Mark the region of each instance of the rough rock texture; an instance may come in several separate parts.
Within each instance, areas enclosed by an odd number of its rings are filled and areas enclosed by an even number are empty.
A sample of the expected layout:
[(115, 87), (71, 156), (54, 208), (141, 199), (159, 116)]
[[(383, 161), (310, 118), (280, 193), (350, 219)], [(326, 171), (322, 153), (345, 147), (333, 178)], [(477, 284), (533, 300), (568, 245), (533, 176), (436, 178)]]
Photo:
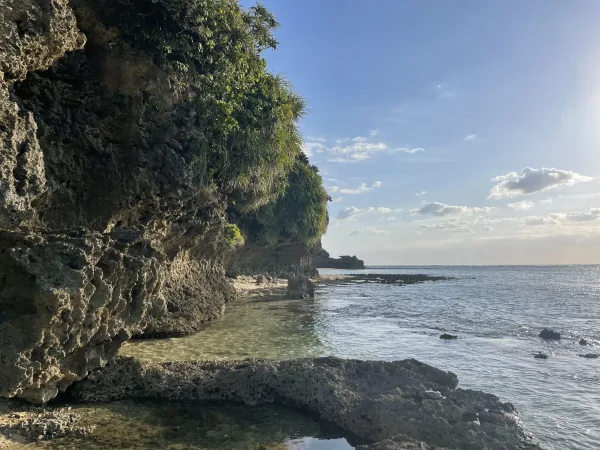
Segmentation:
[(171, 76), (155, 64), (151, 56), (117, 40), (119, 32), (98, 21), (92, 11), (97, 2), (77, 0), (0, 0), (0, 395), (44, 402), (115, 355), (120, 344), (134, 334), (177, 335), (195, 331), (200, 323), (218, 316), (234, 293), (224, 274), (224, 258), (232, 249), (223, 237), (227, 201), (199, 176), (193, 151), (200, 138), (187, 120), (192, 113)]
[(545, 328), (540, 332), (539, 337), (545, 340), (559, 340), (561, 339), (561, 335), (560, 333), (553, 330), (551, 329)]
[(344, 255), (337, 258), (331, 258), (328, 252), (324, 250), (320, 250), (312, 259), (312, 263), (315, 268), (332, 268), (337, 269), (358, 270), (365, 269), (364, 261), (359, 259), (355, 256)]
[(81, 419), (80, 415), (71, 411), (70, 408), (36, 408), (8, 400), (0, 400), (0, 448), (9, 447), (14, 444), (61, 438), (71, 436), (86, 436), (94, 431), (94, 426), (84, 426), (80, 423)]
[(230, 256), (227, 263), (227, 272), (230, 276), (247, 275), (253, 275), (259, 273), (267, 273), (277, 278), (304, 277), (315, 277), (319, 275), (312, 262), (313, 249), (300, 242), (291, 241), (283, 242), (272, 247), (267, 247), (262, 243), (247, 242), (246, 246)]
[(85, 42), (85, 37), (78, 31), (75, 18), (66, 0), (0, 0), (0, 227), (14, 226), (32, 221), (35, 212), (32, 204), (45, 190), (46, 178), (42, 152), (36, 135), (37, 126), (32, 113), (20, 107), (10, 96), (9, 88), (13, 82), (25, 79), (28, 71), (46, 69), (58, 58), (62, 57), (65, 52), (81, 48)]
[(311, 280), (305, 277), (296, 277), (288, 279), (287, 293), (287, 297), (291, 299), (296, 299), (313, 298), (315, 290), (314, 285)]
[[(147, 364), (131, 358), (120, 358), (103, 369), (93, 373), (85, 380), (73, 386), (71, 392), (77, 400), (87, 402), (99, 402), (131, 398), (148, 398), (170, 400), (224, 400), (254, 405), (264, 403), (280, 403), (306, 410), (338, 425), (359, 437), (375, 442), (389, 440), (394, 442), (382, 442), (371, 448), (478, 449), (540, 449), (528, 441), (518, 424), (514, 407), (492, 395), (477, 391), (456, 389), (458, 382), (456, 375), (413, 360), (390, 362), (343, 360), (335, 358), (304, 359), (278, 362), (251, 360), (236, 362), (194, 362)], [(402, 443), (400, 435), (410, 438)]]

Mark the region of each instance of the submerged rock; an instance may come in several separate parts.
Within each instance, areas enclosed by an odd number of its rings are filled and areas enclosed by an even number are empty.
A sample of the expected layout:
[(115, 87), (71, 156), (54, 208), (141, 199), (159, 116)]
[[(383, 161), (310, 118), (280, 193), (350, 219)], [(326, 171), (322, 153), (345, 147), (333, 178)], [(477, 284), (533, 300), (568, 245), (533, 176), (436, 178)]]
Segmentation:
[(600, 355), (598, 354), (588, 353), (590, 354), (579, 354), (578, 356), (585, 358), (591, 359), (595, 359), (600, 357)]
[(584, 338), (580, 338), (579, 341), (579, 345), (586, 345), (588, 344), (586, 340)]
[(95, 427), (81, 424), (81, 416), (67, 408), (50, 409), (46, 408), (32, 408), (14, 401), (2, 400), (0, 404), (0, 449), (15, 443), (31, 442), (75, 436), (86, 436), (93, 432)]
[(458, 339), (458, 336), (445, 333), (444, 333), (438, 338), (445, 340), (453, 340)]
[[(331, 357), (285, 361), (187, 362), (154, 364), (144, 363), (132, 358), (119, 358), (107, 367), (92, 374), (85, 380), (76, 384), (71, 391), (75, 399), (85, 402), (101, 402), (132, 398), (145, 398), (180, 401), (201, 400), (224, 400), (248, 404), (279, 403), (303, 409), (339, 426), (359, 437), (374, 442), (406, 438), (407, 443), (414, 445), (455, 448), (518, 449), (540, 449), (529, 441), (519, 426), (514, 407), (509, 403), (502, 403), (496, 396), (477, 391), (457, 389), (458, 380), (455, 374), (412, 360), (390, 362), (346, 360)], [(479, 421), (467, 422), (462, 420), (465, 414), (479, 413)], [(429, 399), (427, 392), (438, 391), (444, 398)], [(373, 448), (404, 448), (398, 447), (371, 447)], [(397, 445), (404, 445), (400, 439)]]
[(540, 332), (539, 337), (546, 340), (559, 340), (562, 338), (561, 337), (560, 333), (553, 330), (551, 329), (545, 328)]
[(542, 352), (536, 352), (538, 353), (534, 353), (534, 358), (539, 359), (548, 359), (549, 357), (548, 355)]

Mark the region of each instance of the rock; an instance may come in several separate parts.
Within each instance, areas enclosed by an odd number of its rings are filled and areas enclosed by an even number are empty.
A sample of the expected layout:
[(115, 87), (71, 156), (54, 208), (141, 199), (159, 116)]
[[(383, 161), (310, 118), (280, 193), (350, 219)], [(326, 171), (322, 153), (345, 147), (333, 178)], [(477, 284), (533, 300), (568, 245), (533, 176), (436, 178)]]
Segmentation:
[[(158, 400), (187, 401), (223, 400), (253, 405), (275, 402), (302, 409), (335, 424), (361, 438), (375, 442), (398, 439), (400, 446), (403, 439), (412, 445), (423, 445), (453, 448), (484, 448), (491, 450), (508, 449), (540, 449), (529, 441), (519, 426), (513, 406), (509, 403), (502, 403), (496, 396), (477, 391), (457, 389), (458, 381), (456, 375), (413, 360), (391, 362), (344, 360), (333, 357), (284, 361), (187, 362), (152, 364), (121, 357), (107, 367), (92, 374), (85, 380), (76, 384), (71, 391), (75, 399), (85, 402), (101, 402), (132, 398), (149, 398)], [(479, 423), (462, 421), (464, 414), (479, 414)], [(444, 399), (427, 399), (427, 391), (438, 391)], [(404, 448), (387, 446), (371, 448)]]
[(19, 412), (0, 415), (0, 448), (18, 443), (27, 443), (73, 436), (87, 436), (93, 432), (96, 426), (82, 425), (80, 415), (69, 411), (69, 408), (39, 408), (33, 409), (17, 403), (4, 400), (0, 406), (4, 410)]
[(445, 333), (444, 333), (438, 338), (445, 340), (453, 340), (458, 339), (458, 336)]
[(295, 299), (314, 298), (314, 285), (310, 279), (303, 277), (297, 278), (288, 278), (287, 297), (291, 299)]
[(595, 359), (599, 357), (600, 355), (598, 354), (588, 353), (590, 354), (579, 354), (578, 356), (585, 358), (591, 359)]
[(586, 340), (584, 338), (580, 338), (579, 341), (579, 345), (586, 345), (588, 344)]
[(321, 250), (312, 260), (312, 264), (317, 268), (328, 268), (352, 270), (358, 270), (365, 269), (364, 261), (359, 259), (355, 256), (342, 255), (338, 258), (331, 258), (326, 250)]
[(560, 333), (547, 328), (545, 328), (540, 332), (539, 337), (545, 340), (559, 340), (562, 338), (561, 337)]
[(538, 353), (534, 353), (534, 358), (539, 359), (548, 359), (548, 355), (542, 352), (536, 352)]
[(266, 281), (266, 279), (264, 275), (260, 275), (258, 276), (257, 276), (255, 280), (256, 280), (256, 284), (264, 284)]

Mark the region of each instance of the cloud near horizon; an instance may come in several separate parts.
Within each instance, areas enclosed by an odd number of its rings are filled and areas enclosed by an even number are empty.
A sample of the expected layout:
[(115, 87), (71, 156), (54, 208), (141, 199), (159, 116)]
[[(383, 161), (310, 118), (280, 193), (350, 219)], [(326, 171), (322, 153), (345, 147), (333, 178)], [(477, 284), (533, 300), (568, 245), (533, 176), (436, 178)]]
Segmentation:
[(428, 229), (436, 229), (454, 232), (462, 232), (471, 233), (474, 231), (469, 227), (470, 223), (463, 220), (461, 221), (456, 221), (444, 223), (435, 224), (431, 224), (421, 225), (421, 228)]
[(356, 229), (349, 233), (349, 236), (356, 236), (365, 234), (376, 235), (382, 235), (389, 234), (389, 231), (381, 229), (379, 229), (371, 227), (367, 227), (367, 228)]
[(509, 198), (537, 193), (553, 189), (568, 187), (580, 182), (585, 182), (593, 180), (593, 177), (585, 176), (571, 171), (552, 168), (543, 168), (539, 169), (525, 168), (519, 173), (513, 172), (493, 178), (492, 181), (498, 183), (491, 190), (487, 199), (492, 199)]

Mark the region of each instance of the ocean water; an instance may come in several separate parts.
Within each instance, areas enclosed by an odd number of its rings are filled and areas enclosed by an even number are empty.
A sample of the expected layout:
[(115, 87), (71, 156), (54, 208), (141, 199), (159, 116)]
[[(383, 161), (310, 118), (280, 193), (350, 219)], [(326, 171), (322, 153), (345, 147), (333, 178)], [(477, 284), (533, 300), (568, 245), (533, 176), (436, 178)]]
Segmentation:
[[(525, 430), (546, 448), (553, 450), (596, 450), (600, 448), (600, 359), (587, 359), (577, 356), (584, 353), (600, 353), (600, 266), (454, 266), (398, 267), (371, 267), (362, 273), (421, 273), (456, 277), (452, 280), (404, 286), (359, 283), (320, 286), (315, 299), (299, 301), (240, 302), (230, 306), (224, 317), (208, 324), (199, 333), (185, 338), (156, 341), (140, 341), (126, 345), (121, 353), (155, 361), (197, 359), (234, 359), (250, 357), (278, 359), (326, 355), (354, 358), (388, 360), (414, 358), (458, 374), (461, 387), (479, 389), (496, 394), (504, 401), (510, 401), (518, 408)], [(537, 336), (544, 326), (561, 332), (563, 340), (555, 342), (544, 342)], [(457, 341), (443, 341), (438, 338), (443, 331), (461, 336)], [(547, 360), (534, 359), (532, 354), (541, 350), (550, 356)], [(583, 337), (591, 344), (585, 347), (578, 344), (579, 337)], [(321, 273), (345, 273), (324, 269)]]

